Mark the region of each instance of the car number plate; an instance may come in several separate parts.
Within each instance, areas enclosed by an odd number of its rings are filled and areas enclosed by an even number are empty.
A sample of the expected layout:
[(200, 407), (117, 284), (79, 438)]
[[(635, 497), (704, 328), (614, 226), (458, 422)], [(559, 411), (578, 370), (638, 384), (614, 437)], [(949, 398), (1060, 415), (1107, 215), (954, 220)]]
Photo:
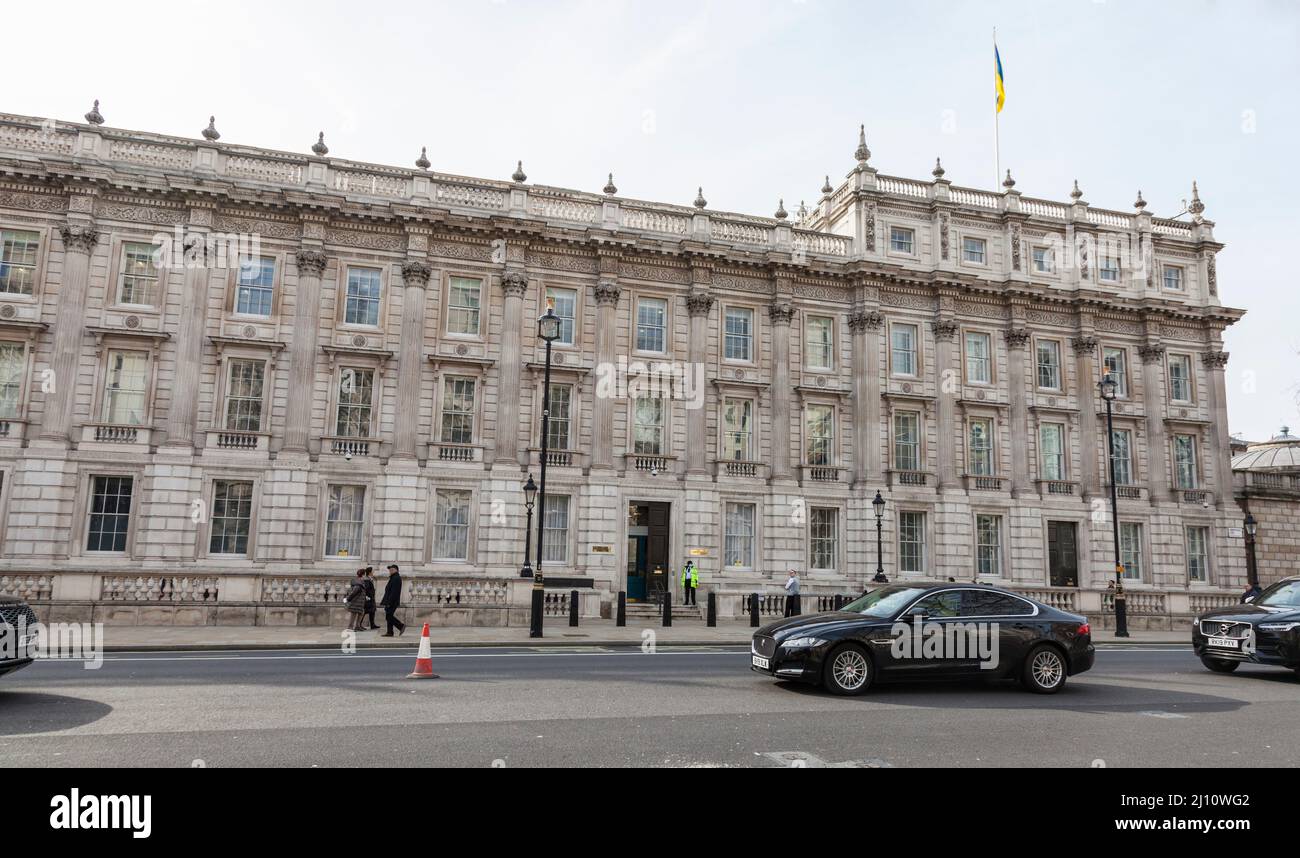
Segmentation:
[(770, 662), (768, 659), (757, 656), (753, 656), (753, 666), (765, 670), (770, 670)]
[(1227, 638), (1210, 638), (1208, 642), (1209, 646), (1218, 648), (1231, 649), (1240, 649), (1240, 640)]

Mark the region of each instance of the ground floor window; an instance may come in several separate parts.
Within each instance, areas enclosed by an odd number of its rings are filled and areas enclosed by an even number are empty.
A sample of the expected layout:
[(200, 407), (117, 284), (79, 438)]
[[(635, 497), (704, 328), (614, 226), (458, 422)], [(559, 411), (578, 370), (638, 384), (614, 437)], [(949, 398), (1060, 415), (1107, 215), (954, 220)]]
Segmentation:
[(1121, 562), (1124, 566), (1124, 580), (1142, 581), (1142, 526), (1136, 523), (1126, 522), (1120, 522), (1120, 548)]
[(724, 559), (726, 567), (739, 568), (754, 568), (754, 549), (756, 508), (753, 504), (727, 503), (725, 510)]
[(133, 492), (133, 478), (124, 476), (97, 476), (92, 479), (87, 551), (94, 552), (125, 552), (127, 548)]
[(925, 514), (918, 512), (900, 512), (899, 517), (899, 572), (923, 573), (925, 569)]
[(993, 515), (976, 515), (977, 572), (980, 577), (995, 577), (1001, 574), (1002, 545), (1001, 540), (1001, 517)]
[(810, 523), (810, 565), (813, 570), (828, 571), (836, 569), (838, 552), (838, 526), (839, 510), (834, 508), (815, 508), (811, 508)]
[(365, 514), (365, 487), (353, 485), (331, 485), (328, 490), (325, 553), (325, 557), (357, 557), (362, 555)]
[(543, 521), (545, 531), (542, 562), (561, 564), (568, 562), (568, 553), (571, 497), (565, 495), (546, 495), (543, 513)]
[(247, 555), (252, 512), (253, 483), (249, 481), (215, 480), (213, 484), (209, 553), (221, 555)]
[(469, 542), (470, 516), (472, 496), (470, 491), (456, 490), (437, 490), (435, 494), (435, 523), (433, 560), (465, 561), (469, 560)]
[(1186, 543), (1188, 578), (1191, 583), (1209, 583), (1209, 559), (1208, 554), (1209, 528), (1202, 526), (1188, 526), (1186, 530)]

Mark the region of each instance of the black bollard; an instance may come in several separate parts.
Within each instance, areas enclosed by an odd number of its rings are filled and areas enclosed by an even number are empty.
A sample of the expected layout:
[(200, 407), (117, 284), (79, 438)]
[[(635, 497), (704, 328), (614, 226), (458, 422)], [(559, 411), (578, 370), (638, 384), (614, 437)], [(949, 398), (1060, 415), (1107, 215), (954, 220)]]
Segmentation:
[(616, 619), (616, 627), (622, 628), (627, 626), (626, 614), (627, 596), (626, 592), (620, 591), (618, 597)]
[(752, 628), (758, 628), (760, 625), (760, 598), (758, 594), (753, 594), (750, 598), (750, 624)]
[(670, 591), (665, 591), (664, 595), (663, 610), (663, 627), (668, 628), (672, 626), (672, 597)]
[(569, 611), (569, 627), (574, 628), (579, 627), (579, 613), (580, 595), (578, 590), (571, 591)]
[(717, 602), (716, 593), (710, 592), (707, 599), (707, 616), (706, 620), (708, 628), (715, 628), (717, 625)]

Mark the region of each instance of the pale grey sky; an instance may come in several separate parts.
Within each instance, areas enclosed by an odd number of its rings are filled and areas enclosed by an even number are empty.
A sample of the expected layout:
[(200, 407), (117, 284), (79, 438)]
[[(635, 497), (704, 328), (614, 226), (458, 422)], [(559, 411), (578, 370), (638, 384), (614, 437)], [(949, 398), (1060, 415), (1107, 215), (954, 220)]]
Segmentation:
[(1231, 431), (1256, 440), (1300, 423), (1300, 297), (1283, 257), (1297, 232), (1297, 193), (1289, 185), (1300, 127), (1300, 2), (1081, 0), (1025, 2), (834, 2), (830, 0), (624, 0), (434, 0), (357, 2), (164, 2), (12, 4), (5, 11), (6, 39), (3, 111), (78, 120), (98, 97), (109, 125), (195, 137), (214, 113), (224, 141), (306, 152), (322, 129), (335, 156), (409, 166), (425, 145), (438, 171), (505, 179), (521, 157), (532, 182), (599, 191), (611, 169), (622, 194), (687, 204), (700, 184), (713, 207), (762, 214), (815, 197), (826, 172), (836, 181), (851, 168), (858, 124), (866, 123), (875, 166), (884, 173), (925, 178), (938, 155), (956, 184), (993, 188), (991, 37), (996, 25), (1009, 89), (1002, 121), (1002, 159), (1027, 195), (1065, 199), (1076, 177), (1092, 205), (1127, 211), (1140, 187), (1157, 216), (1178, 215), (1194, 178), (1225, 249), (1219, 265), (1222, 298), (1251, 314), (1228, 334)]

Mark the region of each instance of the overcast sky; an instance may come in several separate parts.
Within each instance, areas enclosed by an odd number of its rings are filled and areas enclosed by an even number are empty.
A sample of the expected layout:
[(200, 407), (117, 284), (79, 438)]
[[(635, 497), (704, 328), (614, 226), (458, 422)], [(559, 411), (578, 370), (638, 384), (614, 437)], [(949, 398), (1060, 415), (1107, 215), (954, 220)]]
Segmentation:
[(1224, 250), (1219, 265), (1221, 297), (1251, 314), (1227, 334), (1232, 432), (1254, 439), (1271, 437), (1283, 423), (1300, 427), (1300, 296), (1283, 252), (1295, 246), (1297, 141), (1300, 136), (1300, 4), (1296, 2), (1072, 0), (1028, 2), (833, 2), (829, 0), (741, 0), (737, 2), (476, 0), (365, 3), (172, 0), (165, 3), (6, 4), (3, 111), (77, 121), (97, 97), (109, 125), (195, 137), (214, 113), (224, 141), (306, 152), (322, 129), (334, 156), (408, 167), (426, 145), (435, 171), (507, 179), (521, 157), (532, 182), (599, 191), (611, 169), (624, 195), (689, 204), (701, 184), (712, 207), (770, 216), (782, 196), (790, 209), (817, 196), (825, 173), (837, 182), (852, 166), (858, 124), (867, 124), (873, 166), (887, 174), (926, 178), (939, 155), (955, 184), (994, 187), (991, 34), (996, 25), (1009, 91), (1002, 122), (1002, 159), (1027, 195), (1065, 200), (1075, 177), (1092, 205), (1128, 211), (1140, 188), (1157, 216), (1177, 215), (1195, 178)]

